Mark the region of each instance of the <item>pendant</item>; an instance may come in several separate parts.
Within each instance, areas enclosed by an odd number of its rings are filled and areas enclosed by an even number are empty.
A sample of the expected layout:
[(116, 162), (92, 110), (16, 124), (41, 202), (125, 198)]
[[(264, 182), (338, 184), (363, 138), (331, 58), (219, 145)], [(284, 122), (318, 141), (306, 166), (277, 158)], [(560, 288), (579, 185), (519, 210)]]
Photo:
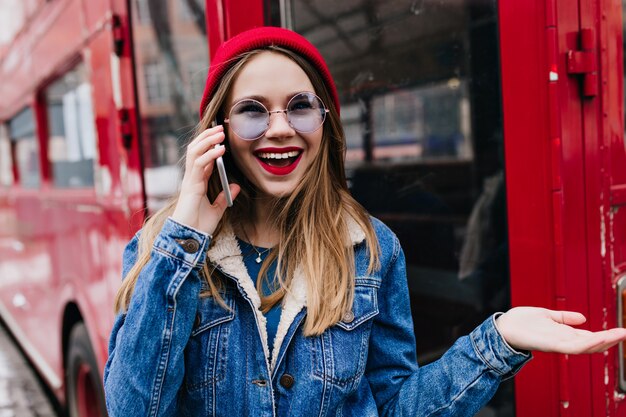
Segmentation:
[(262, 261), (261, 254), (258, 254), (257, 258), (255, 260), (257, 264), (261, 263)]

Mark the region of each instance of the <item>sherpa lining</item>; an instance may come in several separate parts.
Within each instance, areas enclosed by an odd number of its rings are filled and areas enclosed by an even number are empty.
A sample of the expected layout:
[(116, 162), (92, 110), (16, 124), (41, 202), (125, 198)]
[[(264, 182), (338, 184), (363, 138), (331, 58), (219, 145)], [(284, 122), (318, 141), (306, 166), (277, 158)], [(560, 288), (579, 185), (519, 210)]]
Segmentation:
[[(223, 272), (235, 278), (244, 295), (251, 301), (259, 330), (266, 361), (271, 375), (276, 365), (276, 359), (286, 335), (296, 316), (306, 305), (306, 294), (307, 288), (303, 269), (299, 266), (295, 269), (290, 288), (286, 293), (283, 302), (279, 324), (270, 356), (269, 351), (266, 318), (260, 310), (261, 303), (259, 295), (243, 261), (242, 253), (231, 226), (227, 224), (216, 238), (214, 244), (207, 254), (209, 261), (217, 266)], [(353, 245), (360, 243), (365, 239), (365, 233), (356, 221), (349, 216), (347, 222), (349, 234)]]

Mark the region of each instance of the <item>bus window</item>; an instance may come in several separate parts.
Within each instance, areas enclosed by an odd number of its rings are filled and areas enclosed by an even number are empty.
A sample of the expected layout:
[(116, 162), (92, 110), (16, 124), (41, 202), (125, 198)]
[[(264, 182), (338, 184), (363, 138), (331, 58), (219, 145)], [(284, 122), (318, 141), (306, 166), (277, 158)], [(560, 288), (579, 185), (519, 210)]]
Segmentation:
[[(382, 0), (321, 0), (314, 2), (302, 0), (276, 0), (269, 2), (271, 23), (289, 27), (304, 35), (318, 47), (326, 59), (338, 87), (348, 148), (346, 169), (352, 194), (373, 215), (381, 219), (398, 235), (405, 253), (419, 360), (422, 365), (437, 359), (462, 335), (466, 334), (493, 312), (506, 310), (510, 305), (507, 222), (503, 156), (503, 139), (498, 44), (497, 2), (480, 0), (438, 1)], [(485, 412), (499, 417), (514, 415), (512, 382), (504, 383)]]
[(97, 152), (94, 119), (91, 95), (91, 86), (87, 80), (84, 66), (80, 63), (76, 68), (68, 72), (48, 87), (45, 91), (45, 96), (47, 109), (49, 134), (48, 145), (48, 158), (52, 171), (52, 181), (55, 187), (62, 188), (79, 188), (94, 187), (94, 162), (97, 158)]
[(14, 181), (13, 170), (13, 165), (11, 143), (8, 133), (7, 125), (3, 124), (0, 124), (0, 187), (3, 188), (12, 186)]
[(144, 177), (148, 211), (155, 212), (176, 190), (182, 174), (178, 165), (184, 149), (198, 120), (198, 104), (201, 98), (209, 63), (205, 21), (205, 0), (170, 0), (163, 2), (156, 0), (132, 0), (131, 7), (133, 36), (140, 119), (140, 130), (144, 167)]
[(15, 154), (19, 184), (24, 188), (38, 188), (40, 185), (40, 178), (39, 147), (35, 132), (35, 125), (33, 112), (31, 108), (27, 107), (9, 121), (9, 134), (15, 148)]

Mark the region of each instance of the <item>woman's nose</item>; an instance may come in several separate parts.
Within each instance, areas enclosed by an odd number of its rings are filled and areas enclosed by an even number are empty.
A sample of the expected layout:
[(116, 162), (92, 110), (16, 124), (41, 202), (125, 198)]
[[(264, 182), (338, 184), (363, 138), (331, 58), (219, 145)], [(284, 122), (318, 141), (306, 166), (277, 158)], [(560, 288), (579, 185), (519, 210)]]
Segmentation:
[(285, 138), (289, 137), (294, 136), (296, 132), (293, 128), (289, 123), (286, 112), (282, 111), (275, 111), (269, 113), (269, 126), (266, 132), (266, 137), (271, 138)]

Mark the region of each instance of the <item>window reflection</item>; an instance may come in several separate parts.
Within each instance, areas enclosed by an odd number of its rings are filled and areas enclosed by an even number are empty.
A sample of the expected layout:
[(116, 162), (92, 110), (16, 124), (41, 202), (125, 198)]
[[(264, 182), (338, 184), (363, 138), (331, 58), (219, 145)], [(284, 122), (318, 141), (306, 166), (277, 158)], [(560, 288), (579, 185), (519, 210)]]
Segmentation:
[[(327, 0), (314, 2), (294, 1), (291, 6), (293, 24), (298, 31), (304, 34), (322, 50), (331, 67), (343, 100), (347, 104), (353, 103), (346, 123), (349, 127), (348, 142), (352, 151), (348, 159), (395, 159), (399, 156), (412, 158), (449, 157), (464, 159), (471, 158), (471, 125), (467, 79), (470, 62), (468, 54), (467, 25), (473, 11), (469, 4), (425, 1), (345, 1), (340, 4)], [(361, 152), (355, 152), (356, 145), (360, 145)], [(357, 118), (362, 126), (356, 128)]]
[(13, 170), (12, 149), (7, 127), (5, 124), (0, 124), (0, 186), (7, 187), (12, 186), (14, 181)]
[(374, 146), (373, 159), (420, 159), (444, 157), (460, 160), (471, 160), (469, 120), (469, 106), (466, 86), (456, 78), (443, 83), (382, 94), (373, 98), (371, 108)]
[(25, 188), (38, 188), (40, 185), (40, 174), (39, 147), (35, 132), (35, 124), (32, 109), (28, 107), (24, 109), (9, 121), (9, 132), (15, 151), (15, 157), (20, 185)]
[(141, 131), (144, 160), (144, 176), (149, 212), (159, 209), (166, 199), (175, 193), (181, 172), (177, 165), (183, 154), (184, 144), (188, 141), (190, 133), (197, 122), (197, 107), (201, 98), (208, 69), (208, 51), (204, 12), (205, 0), (133, 0), (131, 8), (135, 59), (137, 72), (138, 95), (141, 119)]
[(77, 188), (92, 187), (94, 183), (94, 162), (97, 158), (97, 149), (93, 110), (91, 95), (91, 86), (87, 80), (84, 66), (81, 64), (50, 85), (45, 92), (48, 120), (49, 135), (48, 144), (48, 157), (52, 170), (52, 179), (54, 186), (62, 188)]

